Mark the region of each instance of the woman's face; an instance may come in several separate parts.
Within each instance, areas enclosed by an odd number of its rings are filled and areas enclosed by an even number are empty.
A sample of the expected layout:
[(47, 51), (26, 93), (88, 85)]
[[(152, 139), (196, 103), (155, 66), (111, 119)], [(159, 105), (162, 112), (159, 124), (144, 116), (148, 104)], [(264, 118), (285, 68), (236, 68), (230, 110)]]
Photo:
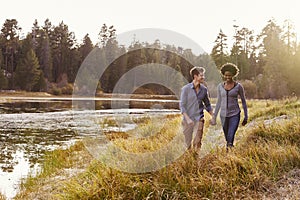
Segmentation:
[(224, 75), (223, 76), (225, 81), (232, 81), (233, 77), (233, 74), (229, 71), (225, 71)]

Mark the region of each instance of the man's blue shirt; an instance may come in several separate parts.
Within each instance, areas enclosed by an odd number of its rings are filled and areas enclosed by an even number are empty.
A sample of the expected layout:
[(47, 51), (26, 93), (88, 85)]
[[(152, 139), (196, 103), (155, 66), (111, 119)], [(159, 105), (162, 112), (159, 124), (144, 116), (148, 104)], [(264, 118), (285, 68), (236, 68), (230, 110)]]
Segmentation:
[(183, 88), (182, 88), (180, 100), (180, 107), (181, 113), (187, 113), (188, 116), (194, 121), (199, 121), (203, 116), (204, 118), (204, 109), (206, 109), (209, 113), (212, 109), (209, 98), (208, 97), (208, 92), (206, 87), (201, 84), (198, 93), (196, 93), (196, 90), (193, 84), (193, 82), (186, 84)]

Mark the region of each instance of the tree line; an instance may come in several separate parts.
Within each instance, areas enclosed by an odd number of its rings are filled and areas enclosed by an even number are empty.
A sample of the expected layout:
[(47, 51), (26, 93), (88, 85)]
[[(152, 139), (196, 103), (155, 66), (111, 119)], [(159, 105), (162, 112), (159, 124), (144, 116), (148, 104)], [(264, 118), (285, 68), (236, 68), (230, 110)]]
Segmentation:
[[(151, 63), (159, 63), (167, 65), (182, 73), (190, 81), (189, 70), (193, 65), (205, 65), (212, 69), (216, 69), (208, 54), (196, 56), (190, 49), (185, 49), (167, 44), (162, 44), (158, 39), (152, 43), (140, 42), (134, 38), (129, 46), (119, 45), (116, 36), (116, 29), (112, 26), (102, 25), (98, 37), (98, 42), (94, 45), (87, 33), (80, 44), (76, 39), (74, 32), (71, 32), (66, 24), (62, 21), (58, 26), (52, 25), (49, 19), (45, 20), (43, 25), (40, 26), (37, 20), (34, 21), (31, 31), (23, 38), (21, 38), (21, 28), (16, 19), (7, 19), (3, 24), (0, 35), (0, 42), (1, 46), (0, 51), (0, 89), (13, 89), (29, 91), (44, 91), (56, 94), (72, 94), (74, 88), (73, 84), (75, 80), (78, 71), (85, 58), (89, 55), (92, 50), (103, 57), (101, 62), (110, 65), (99, 81), (97, 91), (108, 92), (112, 92), (115, 84), (122, 75), (134, 67), (144, 64)], [(151, 84), (144, 87), (150, 92), (164, 94), (168, 94), (173, 93), (166, 88)], [(209, 80), (214, 80), (213, 76), (218, 77), (216, 70), (208, 73)], [(122, 55), (117, 60), (111, 60), (117, 55)], [(174, 83), (179, 84), (174, 76)], [(89, 80), (83, 80), (87, 83), (93, 81)]]
[[(113, 26), (101, 25), (98, 40), (94, 45), (87, 33), (80, 44), (76, 39), (74, 32), (70, 31), (67, 25), (62, 21), (56, 27), (47, 18), (41, 27), (36, 19), (31, 30), (25, 37), (21, 37), (21, 29), (16, 19), (7, 19), (3, 24), (0, 35), (0, 89), (17, 89), (29, 91), (44, 91), (56, 94), (72, 94), (77, 73), (85, 58), (93, 51), (102, 56), (101, 61), (109, 66), (105, 71), (99, 81), (96, 91), (107, 92), (113, 92), (114, 87), (123, 74), (137, 66), (145, 64), (161, 64), (169, 66), (181, 73), (190, 82), (189, 70), (195, 65), (204, 66), (207, 70), (206, 76), (210, 93), (214, 96), (216, 92), (216, 84), (221, 81), (218, 69), (221, 65), (227, 62), (236, 63), (240, 70), (237, 80), (243, 83), (248, 98), (280, 98), (291, 95), (299, 95), (300, 91), (299, 82), (297, 75), (300, 71), (300, 56), (299, 46), (292, 22), (287, 20), (281, 28), (273, 19), (268, 22), (259, 35), (254, 35), (254, 32), (247, 28), (234, 25), (235, 34), (231, 40), (233, 44), (230, 48), (228, 37), (221, 29), (214, 43), (215, 44), (210, 54), (204, 53), (196, 56), (192, 50), (161, 43), (158, 39), (152, 43), (136, 41), (134, 37), (129, 46), (120, 45), (116, 39), (116, 30)], [(147, 84), (139, 92), (147, 92), (163, 94), (171, 94), (170, 89), (154, 84)], [(177, 74), (169, 74), (165, 77), (178, 87), (183, 83)], [(82, 80), (88, 85), (90, 80)], [(157, 70), (155, 74), (164, 73)], [(121, 55), (113, 61), (116, 55)]]
[(274, 19), (270, 19), (259, 35), (254, 35), (254, 32), (244, 27), (240, 27), (234, 24), (233, 27), (235, 31), (235, 34), (231, 40), (233, 44), (231, 48), (228, 47), (228, 36), (220, 30), (211, 53), (213, 59), (218, 67), (227, 62), (235, 63), (239, 68), (240, 71), (238, 79), (244, 83), (245, 88), (248, 97), (257, 98), (282, 98), (286, 96), (299, 95), (300, 93), (300, 80), (298, 76), (300, 73), (300, 46), (297, 40), (297, 35), (293, 23), (289, 20), (285, 20), (283, 25), (279, 26)]

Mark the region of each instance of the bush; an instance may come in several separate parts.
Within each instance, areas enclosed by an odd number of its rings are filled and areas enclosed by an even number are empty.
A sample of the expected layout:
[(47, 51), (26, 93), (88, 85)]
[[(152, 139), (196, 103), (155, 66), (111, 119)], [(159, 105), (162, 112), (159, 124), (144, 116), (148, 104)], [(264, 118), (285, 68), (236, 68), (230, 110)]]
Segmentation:
[(244, 80), (239, 82), (243, 85), (245, 92), (245, 96), (248, 98), (258, 98), (257, 95), (257, 87), (255, 83), (253, 81), (249, 80)]
[(51, 91), (50, 93), (52, 93), (54, 95), (61, 95), (62, 94), (62, 90), (61, 89), (56, 87), (57, 86), (54, 86)]
[(72, 95), (73, 91), (73, 85), (69, 83), (67, 85), (62, 88), (61, 87), (62, 94), (71, 95)]

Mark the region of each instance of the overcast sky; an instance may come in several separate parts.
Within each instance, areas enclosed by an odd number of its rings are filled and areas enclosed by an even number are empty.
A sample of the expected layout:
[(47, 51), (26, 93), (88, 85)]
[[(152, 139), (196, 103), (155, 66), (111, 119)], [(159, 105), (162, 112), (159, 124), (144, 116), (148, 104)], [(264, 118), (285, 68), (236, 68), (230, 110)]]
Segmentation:
[(37, 19), (40, 25), (44, 24), (45, 19), (49, 18), (53, 25), (57, 25), (62, 21), (69, 26), (69, 31), (74, 32), (77, 40), (81, 42), (85, 34), (89, 34), (95, 44), (102, 24), (113, 25), (117, 30), (116, 34), (121, 34), (128, 31), (147, 28), (164, 29), (179, 33), (192, 40), (203, 48), (205, 52), (210, 52), (213, 46), (213, 44), (221, 28), (231, 41), (234, 33), (233, 24), (253, 30), (257, 35), (272, 17), (275, 19), (278, 25), (283, 25), (284, 19), (290, 19), (294, 25), (299, 36), (300, 28), (300, 1), (296, 0), (275, 1), (271, 0), (209, 0), (205, 1), (201, 0), (118, 0), (53, 0), (49, 1), (39, 0), (17, 0), (13, 1), (5, 1), (1, 2), (0, 22), (2, 26), (5, 20), (15, 18), (23, 30), (24, 35), (29, 32), (35, 19)]

